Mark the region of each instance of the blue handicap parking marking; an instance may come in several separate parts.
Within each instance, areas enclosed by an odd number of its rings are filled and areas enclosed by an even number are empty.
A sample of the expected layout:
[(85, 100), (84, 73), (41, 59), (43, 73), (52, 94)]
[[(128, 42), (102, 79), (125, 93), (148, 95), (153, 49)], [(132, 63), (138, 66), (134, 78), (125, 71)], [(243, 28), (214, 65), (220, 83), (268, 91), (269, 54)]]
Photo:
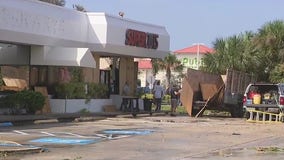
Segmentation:
[(102, 140), (100, 139), (89, 139), (73, 138), (66, 138), (50, 137), (44, 137), (46, 138), (41, 138), (32, 140), (29, 142), (38, 143), (42, 143), (57, 144), (61, 144), (78, 145), (85, 145), (98, 142)]
[(13, 126), (12, 122), (2, 122), (4, 123), (0, 123), (0, 127), (9, 127)]
[(143, 129), (108, 129), (98, 132), (101, 134), (96, 134), (92, 137), (87, 138), (85, 137), (78, 137), (78, 136), (79, 135), (75, 134), (68, 133), (69, 136), (72, 135), (77, 137), (72, 138), (68, 137), (63, 137), (53, 134), (55, 136), (51, 137), (46, 137), (35, 139), (28, 142), (36, 143), (40, 143), (57, 144), (78, 145), (85, 145), (100, 142), (106, 140), (111, 140), (129, 137), (129, 136), (140, 135), (147, 135), (153, 133), (151, 132), (155, 132), (153, 130)]
[(19, 147), (23, 145), (13, 142), (3, 141), (0, 141), (0, 146), (9, 147)]

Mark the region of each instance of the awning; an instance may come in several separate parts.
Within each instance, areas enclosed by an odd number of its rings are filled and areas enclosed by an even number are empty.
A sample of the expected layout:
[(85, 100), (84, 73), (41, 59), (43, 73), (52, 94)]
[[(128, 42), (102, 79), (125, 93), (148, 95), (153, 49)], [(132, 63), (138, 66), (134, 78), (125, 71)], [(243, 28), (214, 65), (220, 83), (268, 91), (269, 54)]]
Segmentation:
[(94, 58), (92, 54), (88, 48), (70, 48), (58, 47), (38, 46), (32, 46), (31, 49), (31, 65), (40, 65), (61, 66), (79, 66), (83, 67), (96, 68), (96, 63)]

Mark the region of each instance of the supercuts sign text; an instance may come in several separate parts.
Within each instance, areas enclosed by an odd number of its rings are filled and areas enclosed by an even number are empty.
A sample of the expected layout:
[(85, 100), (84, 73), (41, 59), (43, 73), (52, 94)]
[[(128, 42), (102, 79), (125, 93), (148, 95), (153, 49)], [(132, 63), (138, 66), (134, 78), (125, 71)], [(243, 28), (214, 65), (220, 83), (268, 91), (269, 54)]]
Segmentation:
[(128, 30), (127, 28), (126, 33), (125, 45), (127, 45), (139, 47), (153, 49), (157, 49), (158, 47), (158, 39), (159, 35), (151, 33), (148, 33), (140, 31), (129, 29)]

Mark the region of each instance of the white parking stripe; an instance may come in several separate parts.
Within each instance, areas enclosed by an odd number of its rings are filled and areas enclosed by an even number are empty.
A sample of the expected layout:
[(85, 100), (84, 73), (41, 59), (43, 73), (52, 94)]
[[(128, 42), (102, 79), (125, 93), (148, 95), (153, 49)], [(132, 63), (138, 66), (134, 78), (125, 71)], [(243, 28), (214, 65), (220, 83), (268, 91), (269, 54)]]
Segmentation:
[(77, 137), (83, 138), (87, 138), (88, 137), (84, 136), (81, 135), (68, 132), (55, 132), (59, 134), (63, 134)]
[(45, 132), (42, 131), (42, 132), (39, 133), (45, 134), (51, 136), (57, 136), (51, 133)]
[(29, 135), (29, 134), (21, 131), (15, 130), (13, 132), (24, 135)]
[(103, 134), (94, 134), (98, 137), (103, 138), (107, 138), (109, 137)]

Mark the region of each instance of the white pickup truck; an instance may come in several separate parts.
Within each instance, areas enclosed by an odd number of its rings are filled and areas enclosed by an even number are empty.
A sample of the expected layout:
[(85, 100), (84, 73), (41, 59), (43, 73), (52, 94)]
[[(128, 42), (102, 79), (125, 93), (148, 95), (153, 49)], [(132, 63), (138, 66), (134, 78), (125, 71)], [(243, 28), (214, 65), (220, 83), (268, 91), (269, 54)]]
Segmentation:
[[(266, 112), (277, 113), (278, 113), (283, 110), (284, 104), (284, 84), (278, 83), (280, 84), (260, 83), (252, 83), (248, 85), (244, 94), (243, 101), (243, 108), (245, 112), (249, 111), (250, 110), (258, 110)], [(258, 95), (257, 96), (257, 97), (254, 96)]]

